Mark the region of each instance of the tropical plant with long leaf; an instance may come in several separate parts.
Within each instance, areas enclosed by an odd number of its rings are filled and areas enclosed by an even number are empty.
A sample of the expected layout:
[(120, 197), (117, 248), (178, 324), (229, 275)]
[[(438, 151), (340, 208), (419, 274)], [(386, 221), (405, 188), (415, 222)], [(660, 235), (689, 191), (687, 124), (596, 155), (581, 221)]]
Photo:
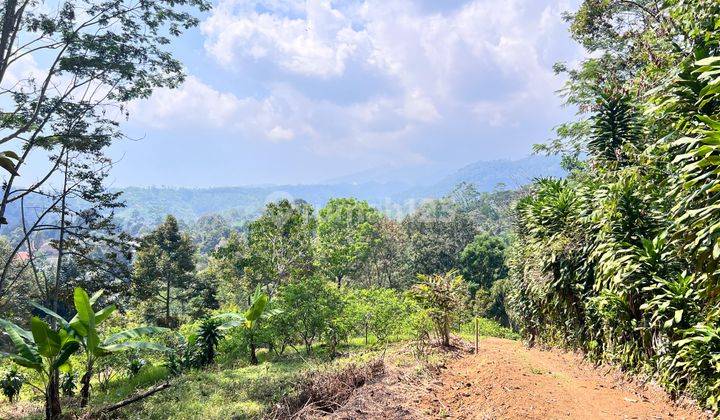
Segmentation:
[(98, 291), (91, 298), (84, 289), (77, 287), (74, 291), (74, 303), (77, 313), (69, 322), (53, 311), (39, 304), (32, 304), (37, 308), (59, 323), (63, 329), (77, 341), (84, 351), (86, 358), (85, 372), (81, 380), (81, 407), (87, 406), (89, 400), (91, 381), (94, 366), (98, 358), (105, 357), (113, 353), (132, 349), (148, 351), (168, 351), (167, 347), (162, 344), (140, 340), (142, 337), (161, 333), (168, 330), (166, 328), (151, 326), (145, 326), (128, 329), (111, 335), (102, 341), (100, 337), (99, 325), (109, 318), (116, 308), (113, 304), (95, 312), (93, 306), (101, 296), (103, 291)]
[(30, 332), (7, 320), (0, 320), (0, 324), (9, 338), (15, 350), (13, 353), (1, 353), (2, 357), (9, 359), (18, 365), (36, 371), (42, 380), (44, 385), (43, 389), (39, 389), (45, 397), (45, 413), (46, 419), (59, 419), (62, 413), (59, 395), (59, 371), (69, 371), (69, 357), (80, 348), (80, 342), (73, 334), (62, 328), (56, 329), (38, 317), (32, 317), (30, 321)]
[(271, 308), (269, 295), (258, 286), (253, 294), (249, 308), (242, 313), (227, 313), (216, 315), (210, 319), (217, 322), (214, 326), (218, 332), (240, 327), (247, 335), (248, 346), (250, 355), (250, 363), (254, 365), (258, 364), (257, 351), (257, 334), (260, 323), (282, 312), (277, 308)]

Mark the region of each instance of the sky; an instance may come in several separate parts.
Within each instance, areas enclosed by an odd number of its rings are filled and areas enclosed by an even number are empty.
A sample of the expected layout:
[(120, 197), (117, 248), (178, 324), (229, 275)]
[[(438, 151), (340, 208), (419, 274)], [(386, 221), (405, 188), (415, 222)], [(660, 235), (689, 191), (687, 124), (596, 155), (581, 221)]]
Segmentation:
[(156, 91), (151, 98), (130, 104), (130, 117), (122, 126), (131, 139), (114, 144), (109, 153), (119, 160), (111, 176), (114, 186), (167, 186), (190, 187), (314, 183), (373, 168), (434, 170), (440, 167), (460, 167), (476, 161), (520, 158), (531, 154), (531, 145), (552, 138), (552, 127), (572, 117), (572, 110), (564, 109), (556, 93), (564, 81), (551, 70), (557, 61), (572, 63), (582, 58), (583, 50), (571, 40), (561, 14), (577, 7), (577, 0), (304, 0), (215, 0), (212, 11), (200, 15), (201, 24), (173, 42), (173, 51), (186, 67), (187, 79), (180, 89)]

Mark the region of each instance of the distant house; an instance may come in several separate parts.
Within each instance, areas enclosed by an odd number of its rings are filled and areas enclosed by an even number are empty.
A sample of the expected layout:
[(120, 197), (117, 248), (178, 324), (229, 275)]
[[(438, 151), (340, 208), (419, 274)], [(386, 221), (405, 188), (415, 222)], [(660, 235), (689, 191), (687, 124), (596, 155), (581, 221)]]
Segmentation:
[(14, 260), (24, 262), (29, 260), (30, 259), (30, 255), (29, 253), (24, 251), (19, 251), (21, 252), (17, 252), (14, 257)]

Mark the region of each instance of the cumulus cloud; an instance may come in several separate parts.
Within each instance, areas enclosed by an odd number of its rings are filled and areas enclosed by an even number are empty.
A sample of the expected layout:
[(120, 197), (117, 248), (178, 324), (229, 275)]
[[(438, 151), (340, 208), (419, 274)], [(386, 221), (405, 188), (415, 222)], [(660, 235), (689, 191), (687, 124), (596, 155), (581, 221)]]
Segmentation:
[[(274, 71), (262, 71), (254, 82), (262, 93), (252, 96), (230, 93), (232, 87), (214, 88), (192, 76), (179, 91), (158, 91), (149, 102), (139, 105), (148, 123), (166, 127), (171, 124), (202, 124), (232, 133), (241, 138), (301, 144), (310, 152), (322, 156), (364, 156), (369, 160), (395, 159), (393, 152), (417, 163), (432, 158), (426, 154), (427, 146), (417, 147), (417, 138), (425, 144), (432, 141), (431, 134), (452, 131), (455, 137), (483, 139), (485, 132), (529, 124), (554, 126), (552, 112), (558, 108), (554, 92), (562, 83), (551, 73), (554, 61), (576, 59), (582, 52), (569, 41), (560, 14), (573, 7), (576, 0), (474, 0), (432, 3), (406, 0), (331, 1), (327, 0), (220, 0), (201, 27), (207, 55), (225, 71), (236, 72), (257, 65)], [(336, 87), (350, 84), (364, 96), (348, 101)], [(523, 141), (526, 145), (547, 137), (547, 132)]]

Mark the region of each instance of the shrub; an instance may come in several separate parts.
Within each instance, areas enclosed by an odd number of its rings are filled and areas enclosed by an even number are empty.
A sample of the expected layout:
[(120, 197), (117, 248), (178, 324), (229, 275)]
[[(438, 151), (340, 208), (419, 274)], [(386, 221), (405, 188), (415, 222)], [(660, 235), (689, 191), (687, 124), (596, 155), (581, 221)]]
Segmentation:
[(374, 335), (380, 343), (385, 343), (393, 336), (401, 333), (406, 324), (407, 317), (409, 314), (407, 301), (395, 290), (382, 288), (371, 288), (369, 289), (361, 289), (347, 290), (343, 296), (347, 303), (347, 315), (356, 333), (364, 337), (367, 345), (369, 333)]
[(63, 395), (67, 397), (71, 397), (75, 395), (77, 383), (78, 374), (75, 372), (69, 371), (62, 374), (60, 381), (60, 388)]
[(507, 310), (507, 302), (511, 289), (511, 285), (509, 279), (502, 279), (494, 282), (490, 288), (482, 288), (478, 290), (475, 296), (475, 306), (474, 311), (477, 316), (495, 320), (505, 327), (511, 326)]
[(449, 346), (451, 326), (458, 321), (463, 310), (468, 288), (462, 276), (453, 270), (445, 274), (426, 275), (422, 274), (418, 275), (419, 282), (411, 289), (410, 294), (428, 313), (433, 322), (436, 334), (444, 346)]
[(140, 371), (147, 363), (146, 359), (140, 358), (134, 351), (128, 355), (128, 360), (126, 368), (128, 376), (131, 377), (137, 375)]
[(0, 387), (2, 387), (3, 394), (7, 397), (10, 403), (13, 403), (19, 394), (21, 389), (27, 379), (14, 367), (11, 367), (3, 376), (0, 382)]
[(304, 344), (307, 354), (311, 354), (314, 342), (323, 337), (334, 340), (339, 337), (340, 330), (333, 333), (328, 333), (327, 328), (339, 328), (338, 317), (342, 314), (343, 302), (337, 287), (331, 283), (319, 277), (313, 277), (305, 279), (292, 281), (282, 286), (278, 293), (278, 305), (282, 312), (278, 317), (280, 323), (284, 323), (292, 333), (291, 341), (299, 340)]

